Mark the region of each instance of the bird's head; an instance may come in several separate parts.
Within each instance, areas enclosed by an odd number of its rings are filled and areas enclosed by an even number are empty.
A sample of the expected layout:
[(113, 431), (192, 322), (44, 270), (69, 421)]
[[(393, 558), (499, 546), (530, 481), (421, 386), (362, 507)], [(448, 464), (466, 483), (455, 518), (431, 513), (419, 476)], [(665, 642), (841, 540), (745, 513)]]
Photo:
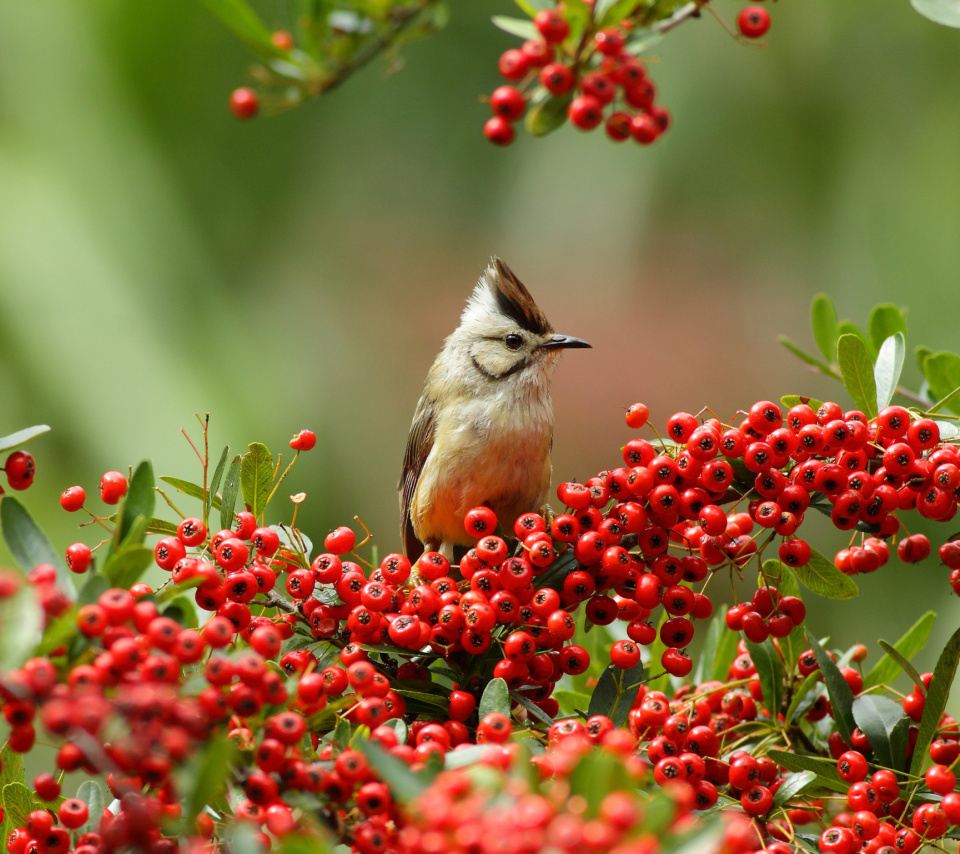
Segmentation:
[(466, 349), (473, 367), (479, 375), (493, 381), (516, 376), (540, 382), (547, 381), (561, 349), (591, 347), (583, 340), (554, 332), (553, 328), (526, 288), (504, 262), (495, 257), (482, 275), (462, 314), (460, 326), (454, 334), (460, 346)]

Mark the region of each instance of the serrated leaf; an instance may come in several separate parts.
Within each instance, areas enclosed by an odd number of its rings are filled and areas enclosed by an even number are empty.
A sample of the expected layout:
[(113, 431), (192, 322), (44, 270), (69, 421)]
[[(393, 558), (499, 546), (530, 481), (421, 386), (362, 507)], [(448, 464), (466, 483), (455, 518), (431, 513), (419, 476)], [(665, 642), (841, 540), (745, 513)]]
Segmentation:
[(245, 0), (201, 0), (211, 13), (219, 19), (221, 23), (243, 42), (250, 50), (264, 58), (273, 58), (286, 56), (271, 42), (271, 32), (254, 10)]
[(922, 366), (923, 373), (929, 385), (933, 399), (938, 400), (948, 396), (960, 386), (960, 356), (948, 351), (941, 351), (928, 355), (924, 360)]
[(30, 657), (41, 640), (43, 628), (43, 610), (37, 599), (37, 595), (32, 586), (21, 581), (17, 590), (10, 596), (0, 599), (0, 673), (7, 673), (18, 668)]
[(218, 498), (216, 498), (225, 469), (229, 453), (229, 445), (226, 445), (223, 450), (210, 482), (205, 501), (205, 513), (209, 514), (211, 507), (215, 506), (219, 509), (220, 503)]
[(525, 117), (525, 127), (532, 136), (545, 136), (563, 125), (567, 120), (567, 110), (572, 100), (572, 92), (561, 95), (551, 96), (542, 101), (531, 106)]
[(805, 363), (817, 368), (819, 372), (835, 378), (835, 374), (829, 365), (802, 349), (786, 336), (780, 335), (777, 340), (791, 352)]
[(383, 782), (387, 785), (396, 800), (406, 803), (420, 795), (429, 786), (430, 776), (425, 773), (415, 773), (402, 760), (386, 751), (376, 742), (369, 740), (358, 744), (358, 748), (366, 757), (369, 763)]
[(804, 404), (809, 406), (815, 411), (822, 405), (822, 401), (812, 398), (796, 395), (785, 395), (781, 397), (781, 403), (784, 408), (788, 410), (798, 405)]
[[(925, 645), (935, 622), (936, 616), (931, 610), (923, 615), (892, 645), (892, 649), (904, 659), (910, 667), (909, 659), (920, 651)], [(879, 659), (864, 677), (864, 689), (891, 682), (896, 678), (900, 669), (904, 669), (902, 663), (897, 661), (895, 656), (891, 654), (885, 641), (880, 641), (881, 646), (888, 652)]]
[(911, 4), (916, 11), (924, 17), (935, 23), (952, 28), (960, 28), (960, 0), (911, 0)]
[(4, 453), (27, 443), (37, 437), (50, 431), (51, 428), (47, 425), (37, 425), (14, 432), (0, 438), (0, 453)]
[(76, 588), (71, 574), (66, 567), (64, 560), (55, 550), (43, 532), (17, 498), (6, 494), (0, 501), (0, 528), (7, 546), (17, 563), (27, 573), (39, 564), (51, 564), (56, 568), (58, 587), (68, 598), (73, 599), (76, 595)]
[(224, 792), (230, 773), (230, 767), (237, 753), (237, 748), (234, 742), (228, 739), (215, 739), (207, 742), (184, 770), (180, 791), (188, 791), (183, 817), (183, 827), (192, 829), (196, 818), (206, 805)]
[(919, 773), (931, 743), (936, 735), (940, 721), (940, 717), (945, 708), (960, 659), (960, 628), (950, 638), (941, 653), (933, 672), (933, 676), (929, 684), (910, 769), (911, 774)]
[(7, 814), (6, 818), (9, 827), (26, 827), (29, 813), (35, 809), (42, 808), (34, 794), (27, 786), (20, 782), (13, 782), (5, 785), (0, 796), (0, 801)]
[(639, 685), (644, 677), (644, 665), (640, 663), (626, 671), (611, 665), (604, 670), (590, 698), (587, 715), (604, 715), (610, 718), (618, 728), (626, 724), (627, 717), (639, 690)]
[(272, 456), (266, 446), (260, 443), (251, 443), (247, 454), (243, 455), (241, 463), (241, 486), (244, 503), (249, 507), (256, 518), (260, 518), (266, 507), (266, 502), (272, 488), (274, 465)]
[(851, 689), (839, 670), (837, 666), (815, 638), (808, 635), (808, 641), (815, 655), (826, 685), (837, 729), (841, 736), (847, 744), (852, 744), (852, 732), (855, 727), (852, 709), (854, 699)]
[(905, 340), (902, 332), (898, 332), (884, 340), (880, 346), (874, 370), (877, 403), (878, 411), (889, 405), (897, 388), (902, 371), (905, 355)]
[(867, 694), (857, 697), (852, 703), (852, 714), (857, 725), (866, 736), (871, 746), (877, 763), (885, 767), (902, 770), (905, 763), (905, 742), (901, 745), (894, 745), (891, 740), (895, 729), (906, 717), (902, 706), (886, 697)]
[(746, 646), (760, 682), (765, 704), (771, 713), (771, 717), (775, 719), (781, 710), (783, 693), (783, 670), (781, 661), (772, 645), (772, 641), (769, 639), (759, 644), (746, 640)]
[(234, 517), (234, 509), (237, 495), (240, 487), (241, 458), (238, 454), (233, 459), (224, 479), (220, 510), (220, 516), (221, 528), (225, 529), (232, 528)]
[(88, 832), (99, 832), (105, 800), (102, 786), (95, 780), (85, 780), (78, 788), (76, 797), (86, 803), (89, 809), (89, 815), (87, 821), (76, 832), (81, 835)]
[(820, 786), (846, 794), (849, 788), (849, 783), (844, 783), (838, 774), (836, 761), (823, 757), (792, 753), (777, 749), (772, 749), (767, 752), (768, 757), (790, 771), (801, 771), (808, 770), (814, 773)]
[(23, 755), (12, 750), (6, 743), (0, 751), (0, 792), (8, 784), (16, 782), (25, 783), (25, 772), (23, 760)]
[(491, 22), (499, 29), (510, 34), (525, 40), (532, 39), (540, 39), (540, 34), (531, 20), (519, 19), (501, 15), (496, 15), (491, 18)]
[(104, 567), (103, 574), (110, 582), (112, 586), (127, 589), (139, 580), (153, 562), (154, 556), (153, 550), (145, 546), (133, 545), (122, 549), (111, 556)]
[(835, 355), (838, 335), (837, 328), (838, 319), (836, 309), (833, 302), (828, 295), (822, 293), (815, 296), (812, 303), (811, 314), (813, 333), (816, 344), (827, 362), (832, 362)]
[(478, 716), (481, 721), (487, 714), (496, 712), (510, 717), (511, 706), (508, 686), (504, 679), (498, 677), (490, 680), (484, 690), (479, 703)]
[(825, 598), (838, 599), (847, 599), (857, 596), (859, 592), (857, 585), (853, 580), (838, 569), (823, 554), (811, 548), (811, 558), (805, 566), (793, 568), (793, 572), (799, 582), (816, 594)]
[(120, 520), (114, 542), (119, 543), (123, 542), (138, 516), (142, 516), (146, 519), (152, 518), (154, 510), (156, 497), (154, 491), (155, 481), (152, 465), (149, 460), (145, 460), (139, 464), (130, 480), (127, 494), (120, 512)]
[(873, 368), (873, 363), (863, 339), (855, 334), (847, 333), (840, 336), (837, 343), (837, 361), (840, 368), (843, 383), (856, 407), (861, 410), (870, 418), (876, 417), (877, 411), (877, 391)]
[(808, 769), (796, 772), (792, 772), (786, 776), (774, 795), (774, 806), (782, 806), (788, 801), (801, 793), (817, 780), (817, 773)]
[[(167, 476), (160, 476), (160, 480), (172, 486), (180, 492), (202, 501), (204, 495), (202, 486), (193, 483), (179, 478)], [(218, 497), (213, 496), (213, 491), (212, 487), (208, 495), (212, 497), (212, 506), (219, 510), (221, 503)]]
[(894, 304), (887, 303), (877, 305), (872, 309), (868, 321), (868, 334), (873, 347), (878, 350), (887, 339), (899, 333), (906, 337), (906, 323), (903, 311)]

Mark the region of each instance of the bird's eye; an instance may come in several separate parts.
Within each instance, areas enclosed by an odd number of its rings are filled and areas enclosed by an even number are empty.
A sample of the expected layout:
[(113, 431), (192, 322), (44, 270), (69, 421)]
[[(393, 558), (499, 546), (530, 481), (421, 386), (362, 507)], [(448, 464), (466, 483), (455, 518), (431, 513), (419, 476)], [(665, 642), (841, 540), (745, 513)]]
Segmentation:
[(505, 337), (504, 341), (507, 347), (511, 350), (518, 350), (523, 344), (523, 337), (517, 334), (510, 334)]

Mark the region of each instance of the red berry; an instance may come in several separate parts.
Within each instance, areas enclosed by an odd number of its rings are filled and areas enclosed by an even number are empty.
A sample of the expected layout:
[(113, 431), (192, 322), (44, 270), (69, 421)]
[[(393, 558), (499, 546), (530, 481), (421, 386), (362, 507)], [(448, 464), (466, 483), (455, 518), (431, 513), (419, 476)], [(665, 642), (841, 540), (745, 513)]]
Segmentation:
[(356, 543), (356, 534), (348, 527), (342, 526), (337, 528), (326, 536), (324, 542), (325, 547), (329, 553), (339, 556), (345, 554), (353, 549)]
[(595, 34), (594, 39), (598, 51), (606, 56), (616, 56), (620, 54), (624, 45), (624, 39), (623, 32), (619, 29), (614, 27), (610, 27), (599, 31)]
[(271, 34), (271, 43), (279, 50), (287, 52), (293, 49), (295, 43), (293, 37), (288, 31), (276, 31)]
[(84, 801), (77, 798), (71, 798), (62, 802), (58, 809), (58, 816), (60, 821), (63, 826), (69, 829), (75, 829), (80, 827), (85, 824), (89, 816), (89, 807)]
[(639, 429), (645, 425), (649, 416), (649, 411), (647, 406), (641, 403), (633, 403), (627, 410), (625, 417), (626, 425), (633, 429)]
[(128, 486), (126, 477), (118, 471), (108, 471), (102, 475), (99, 488), (101, 499), (107, 504), (113, 505), (117, 504), (122, 497), (126, 495)]
[(70, 570), (77, 574), (81, 574), (85, 572), (91, 563), (91, 551), (89, 547), (82, 543), (74, 543), (67, 548), (65, 555), (67, 565)]
[(464, 519), (464, 527), (469, 535), (478, 539), (495, 532), (497, 525), (497, 517), (493, 510), (487, 507), (476, 507), (467, 512)]
[(494, 90), (490, 98), (490, 107), (495, 116), (500, 116), (510, 121), (514, 121), (522, 116), (526, 105), (525, 99), (519, 90), (512, 86), (504, 85)]
[(85, 490), (80, 486), (72, 486), (65, 490), (60, 497), (60, 503), (62, 508), (68, 512), (75, 512), (82, 508), (85, 502), (86, 497)]
[(247, 87), (242, 87), (234, 90), (231, 94), (229, 100), (229, 108), (231, 112), (237, 119), (244, 120), (252, 118), (259, 112), (259, 97), (255, 91)]
[(177, 531), (177, 536), (184, 545), (191, 547), (199, 545), (205, 541), (207, 533), (207, 529), (201, 520), (197, 518), (189, 517), (184, 519), (178, 524)]
[(22, 451), (15, 451), (8, 456), (5, 466), (7, 481), (11, 488), (15, 490), (25, 490), (32, 484), (35, 473), (35, 462), (31, 455)]
[(638, 646), (633, 642), (629, 640), (621, 640), (615, 642), (610, 651), (610, 659), (612, 664), (616, 667), (626, 670), (634, 667), (640, 662), (640, 651)]
[(737, 21), (738, 27), (742, 35), (747, 38), (754, 39), (762, 37), (769, 30), (771, 21), (769, 12), (765, 9), (756, 5), (752, 5), (743, 9), (738, 16)]
[(649, 144), (656, 140), (661, 132), (659, 127), (651, 116), (647, 113), (639, 113), (631, 118), (631, 132), (635, 140), (639, 143), (645, 145)]
[(526, 74), (530, 67), (530, 58), (520, 49), (513, 48), (505, 51), (500, 57), (498, 61), (498, 69), (501, 75), (506, 79), (512, 82), (520, 81)]
[(558, 95), (568, 92), (574, 84), (574, 75), (571, 69), (562, 63), (556, 62), (544, 66), (539, 75), (540, 82), (551, 94)]
[(568, 108), (568, 116), (575, 126), (583, 130), (590, 130), (600, 124), (603, 119), (603, 103), (593, 95), (582, 95), (573, 99)]
[(300, 451), (310, 451), (316, 444), (316, 435), (312, 430), (303, 429), (296, 434), (290, 441), (290, 447), (295, 450)]
[(543, 9), (537, 13), (534, 19), (534, 25), (548, 43), (558, 43), (563, 41), (570, 32), (570, 26), (559, 9)]
[(494, 116), (486, 121), (483, 128), (484, 136), (491, 142), (497, 145), (506, 146), (513, 142), (516, 136), (516, 132), (512, 124), (506, 119), (500, 116)]

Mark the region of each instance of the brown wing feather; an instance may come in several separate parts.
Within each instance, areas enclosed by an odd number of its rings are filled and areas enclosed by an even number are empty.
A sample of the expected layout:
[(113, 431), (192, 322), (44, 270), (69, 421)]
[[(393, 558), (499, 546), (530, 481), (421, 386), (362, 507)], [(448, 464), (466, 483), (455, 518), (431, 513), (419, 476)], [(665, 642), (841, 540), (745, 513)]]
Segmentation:
[(423, 543), (419, 540), (414, 532), (411, 520), (411, 506), (415, 490), (421, 473), (434, 442), (435, 411), (432, 403), (421, 397), (414, 418), (408, 438), (398, 489), (400, 493), (401, 533), (405, 553), (411, 561), (415, 561), (424, 551)]

